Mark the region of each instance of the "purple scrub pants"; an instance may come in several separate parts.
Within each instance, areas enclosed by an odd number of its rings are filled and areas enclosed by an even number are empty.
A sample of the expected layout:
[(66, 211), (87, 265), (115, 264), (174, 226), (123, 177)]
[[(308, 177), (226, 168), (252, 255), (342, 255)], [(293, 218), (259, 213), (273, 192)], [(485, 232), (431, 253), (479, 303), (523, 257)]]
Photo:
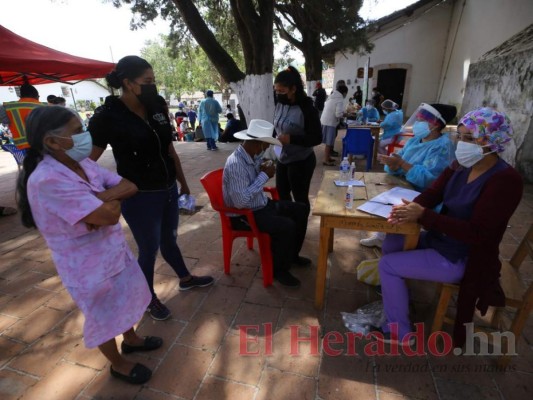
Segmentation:
[(404, 278), (447, 283), (458, 283), (463, 277), (465, 265), (465, 259), (454, 263), (450, 261), (433, 249), (425, 245), (424, 232), (421, 233), (417, 249), (403, 252), (404, 236), (396, 234), (387, 234), (382, 246), (383, 255), (379, 263), (379, 270), (386, 320), (382, 327), (384, 332), (390, 332), (389, 323), (397, 323), (399, 339), (403, 339), (404, 335), (412, 331), (409, 319), (409, 305), (408, 290)]

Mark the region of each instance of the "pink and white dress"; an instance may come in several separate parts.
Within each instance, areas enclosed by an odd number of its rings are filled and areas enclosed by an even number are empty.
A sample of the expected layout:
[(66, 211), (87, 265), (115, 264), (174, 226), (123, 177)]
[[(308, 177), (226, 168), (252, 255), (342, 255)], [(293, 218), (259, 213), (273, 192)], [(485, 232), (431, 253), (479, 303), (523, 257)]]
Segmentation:
[(47, 154), (29, 178), (27, 187), (29, 202), (36, 225), (48, 244), (59, 275), (74, 300), (85, 316), (84, 337), (86, 347), (93, 348), (125, 332), (140, 320), (150, 301), (151, 297), (145, 278), (125, 239), (120, 223), (110, 226), (103, 226), (96, 230), (89, 231), (82, 219), (104, 204), (95, 194), (117, 185), (123, 179), (118, 175), (101, 167), (89, 158), (79, 162), (90, 182), (84, 180), (70, 169)]

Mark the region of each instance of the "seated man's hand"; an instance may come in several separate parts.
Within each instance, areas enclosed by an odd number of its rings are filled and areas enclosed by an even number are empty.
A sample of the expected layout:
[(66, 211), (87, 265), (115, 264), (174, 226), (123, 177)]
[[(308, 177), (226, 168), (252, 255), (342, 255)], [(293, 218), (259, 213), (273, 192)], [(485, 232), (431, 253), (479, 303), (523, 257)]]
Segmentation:
[(274, 176), (276, 168), (274, 162), (273, 162), (270, 160), (265, 162), (260, 165), (260, 169), (261, 171), (266, 173), (269, 178), (271, 178)]

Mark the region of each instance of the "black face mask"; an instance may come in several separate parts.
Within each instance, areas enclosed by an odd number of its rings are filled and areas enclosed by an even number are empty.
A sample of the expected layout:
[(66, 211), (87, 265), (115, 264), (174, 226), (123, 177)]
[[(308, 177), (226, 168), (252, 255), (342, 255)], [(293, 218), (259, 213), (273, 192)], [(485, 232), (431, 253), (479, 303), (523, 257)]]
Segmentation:
[(291, 104), (288, 97), (288, 94), (284, 93), (277, 93), (276, 95), (277, 101), (278, 103), (286, 105)]
[(146, 107), (150, 109), (154, 109), (158, 103), (158, 97), (159, 95), (155, 84), (141, 84), (141, 93), (137, 96), (140, 102)]

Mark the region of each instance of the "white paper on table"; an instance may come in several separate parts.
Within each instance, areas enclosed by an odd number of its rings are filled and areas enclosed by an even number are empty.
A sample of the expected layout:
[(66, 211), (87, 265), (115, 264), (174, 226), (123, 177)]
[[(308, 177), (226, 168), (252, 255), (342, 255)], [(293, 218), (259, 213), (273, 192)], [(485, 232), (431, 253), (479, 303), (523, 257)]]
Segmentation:
[(347, 181), (335, 180), (334, 182), (336, 186), (341, 187), (347, 187), (351, 185), (351, 186), (356, 187), (364, 187), (365, 185), (363, 181), (359, 180), (351, 180)]
[(401, 187), (395, 187), (378, 195), (370, 199), (368, 201), (384, 204), (393, 205), (397, 205), (402, 204), (402, 198), (411, 201), (421, 193), (414, 190), (408, 189)]
[(368, 201), (363, 204), (357, 208), (357, 210), (365, 212), (385, 218), (388, 218), (392, 210), (392, 205), (388, 205), (380, 203)]
[(402, 204), (402, 198), (411, 201), (420, 194), (419, 192), (401, 187), (395, 187), (374, 197), (357, 208), (358, 210), (382, 217), (387, 218), (392, 210), (392, 206)]

